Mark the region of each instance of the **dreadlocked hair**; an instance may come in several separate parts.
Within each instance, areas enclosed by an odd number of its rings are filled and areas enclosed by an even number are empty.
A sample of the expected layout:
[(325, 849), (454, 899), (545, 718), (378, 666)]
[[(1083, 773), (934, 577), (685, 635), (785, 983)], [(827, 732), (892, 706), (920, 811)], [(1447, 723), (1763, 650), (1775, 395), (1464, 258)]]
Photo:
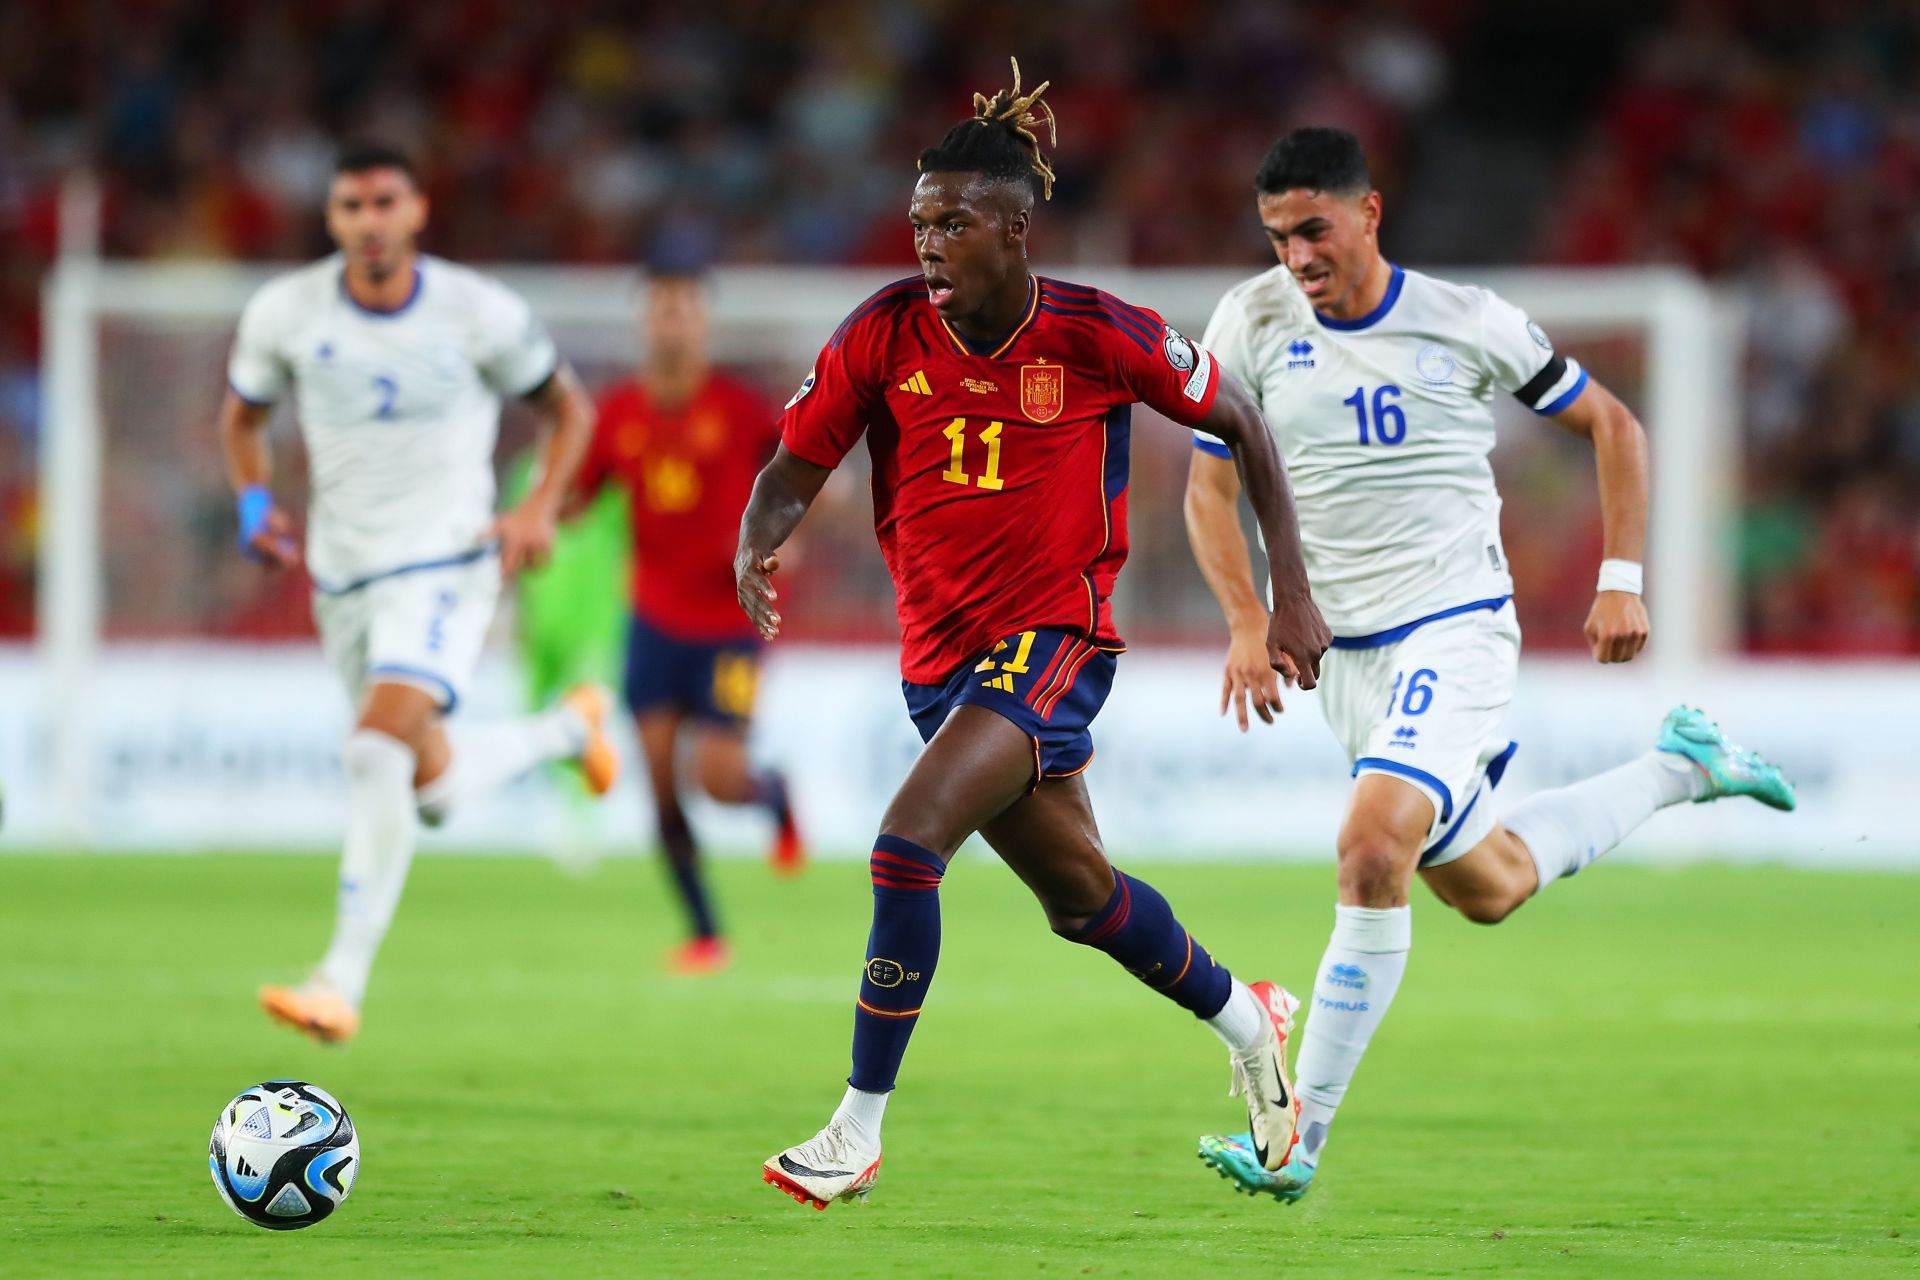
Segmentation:
[(1043, 124), (1048, 132), (1047, 147), (1057, 146), (1057, 124), (1051, 108), (1040, 100), (1051, 81), (1023, 94), (1018, 60), (1012, 58), (1013, 88), (989, 95), (974, 93), (975, 115), (951, 128), (938, 144), (921, 152), (916, 166), (920, 172), (977, 172), (991, 178), (1038, 181), (1043, 199), (1050, 200), (1056, 176), (1036, 133)]

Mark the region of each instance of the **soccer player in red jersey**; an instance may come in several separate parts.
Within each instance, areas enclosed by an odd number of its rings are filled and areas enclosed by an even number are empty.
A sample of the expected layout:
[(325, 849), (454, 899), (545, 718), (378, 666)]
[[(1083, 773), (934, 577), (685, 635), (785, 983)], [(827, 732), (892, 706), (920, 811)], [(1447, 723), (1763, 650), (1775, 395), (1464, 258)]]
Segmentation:
[(675, 761), (683, 734), (691, 738), (692, 776), (701, 790), (719, 803), (763, 806), (775, 820), (774, 867), (784, 872), (798, 871), (805, 856), (784, 780), (778, 772), (751, 768), (746, 737), (755, 697), (762, 639), (740, 612), (731, 568), (736, 528), (758, 470), (775, 447), (770, 408), (754, 388), (709, 366), (705, 283), (696, 268), (677, 263), (653, 270), (640, 319), (646, 363), (639, 377), (607, 388), (598, 401), (598, 427), (577, 487), (588, 497), (605, 484), (619, 484), (628, 492), (635, 567), (624, 691), (646, 759), (663, 849), (688, 917), (692, 937), (668, 956), (670, 966), (685, 973), (715, 972), (730, 962), (699, 867), (698, 846), (681, 801)]
[(1026, 245), (1036, 194), (1050, 195), (1052, 175), (1034, 129), (1053, 120), (1034, 112), (1041, 89), (1021, 95), (1016, 65), (1014, 90), (976, 99), (977, 112), (922, 154), (909, 214), (922, 273), (873, 294), (836, 331), (782, 416), (782, 446), (758, 478), (743, 520), (735, 563), (740, 600), (765, 637), (776, 635), (775, 556), (845, 453), (864, 435), (873, 460), (876, 533), (896, 587), (907, 708), (927, 745), (885, 814), (871, 856), (874, 914), (856, 1008), (850, 1088), (825, 1129), (765, 1162), (763, 1178), (806, 1204), (864, 1196), (878, 1175), (882, 1110), (935, 969), (941, 933), (937, 889), (957, 846), (977, 830), (1038, 897), (1056, 934), (1104, 951), (1151, 987), (1208, 1022), (1226, 1043), (1263, 1160), (1277, 1168), (1293, 1142), (1297, 1105), (1285, 1073), (1284, 1042), (1295, 1000), (1272, 984), (1242, 985), (1181, 926), (1160, 893), (1107, 863), (1080, 773), (1093, 756), (1089, 725), (1106, 697), (1121, 648), (1108, 601), (1127, 550), (1126, 495), (1131, 405), (1139, 402), (1228, 443), (1272, 552), (1271, 662), (1289, 679), (1311, 689), (1330, 636), (1309, 596), (1283, 465), (1255, 406), (1206, 353), (1150, 312), (1093, 289), (1031, 274)]

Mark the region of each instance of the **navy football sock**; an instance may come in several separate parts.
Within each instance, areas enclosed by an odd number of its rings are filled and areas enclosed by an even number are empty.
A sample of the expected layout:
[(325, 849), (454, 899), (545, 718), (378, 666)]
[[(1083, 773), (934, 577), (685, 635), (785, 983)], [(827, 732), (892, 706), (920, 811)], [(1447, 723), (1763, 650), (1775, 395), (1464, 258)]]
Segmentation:
[(1106, 952), (1149, 986), (1204, 1019), (1213, 1017), (1224, 1007), (1233, 987), (1230, 973), (1178, 923), (1164, 897), (1149, 885), (1115, 868), (1116, 888), (1105, 906), (1069, 939)]
[(936, 854), (902, 838), (883, 834), (876, 839), (870, 863), (874, 905), (866, 962), (855, 1013), (851, 1086), (871, 1093), (891, 1090), (937, 962), (941, 932), (938, 888), (946, 866)]
[(787, 786), (783, 775), (776, 770), (766, 769), (751, 776), (750, 785), (754, 802), (767, 809), (777, 822), (784, 824), (790, 821), (791, 809)]
[(663, 810), (658, 819), (660, 836), (668, 865), (686, 912), (693, 935), (697, 938), (717, 937), (717, 923), (707, 897), (701, 871), (698, 864), (698, 845), (684, 814), (675, 808)]

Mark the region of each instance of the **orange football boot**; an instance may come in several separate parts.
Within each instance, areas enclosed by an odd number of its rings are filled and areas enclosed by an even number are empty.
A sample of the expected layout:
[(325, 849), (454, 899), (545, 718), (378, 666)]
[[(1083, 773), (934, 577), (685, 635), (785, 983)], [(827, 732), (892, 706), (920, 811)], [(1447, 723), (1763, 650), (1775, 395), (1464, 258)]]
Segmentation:
[(330, 989), (316, 982), (297, 987), (270, 985), (260, 988), (259, 997), (262, 1008), (274, 1020), (304, 1033), (322, 1044), (342, 1044), (354, 1038), (360, 1026), (360, 1016), (357, 1010), (342, 997)]
[(619, 758), (605, 727), (613, 706), (612, 694), (602, 686), (588, 683), (574, 686), (562, 698), (562, 704), (581, 718), (587, 729), (587, 741), (575, 758), (589, 791), (596, 796), (604, 796), (614, 787), (619, 775)]

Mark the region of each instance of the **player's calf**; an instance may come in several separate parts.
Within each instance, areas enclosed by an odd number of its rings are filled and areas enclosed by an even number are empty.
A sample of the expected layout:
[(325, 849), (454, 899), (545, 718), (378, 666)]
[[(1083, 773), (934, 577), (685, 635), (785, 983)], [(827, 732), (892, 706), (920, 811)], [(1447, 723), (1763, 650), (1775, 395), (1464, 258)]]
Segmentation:
[(1538, 871), (1526, 847), (1505, 828), (1496, 826), (1481, 842), (1461, 858), (1422, 870), (1421, 875), (1435, 895), (1471, 922), (1490, 925), (1501, 922), (1531, 898), (1538, 885)]
[(1143, 983), (1204, 1019), (1214, 1016), (1226, 1003), (1232, 987), (1231, 975), (1176, 919), (1166, 899), (1147, 883), (1114, 868), (1115, 884), (1106, 902), (1083, 926), (1063, 936), (1107, 953)]

